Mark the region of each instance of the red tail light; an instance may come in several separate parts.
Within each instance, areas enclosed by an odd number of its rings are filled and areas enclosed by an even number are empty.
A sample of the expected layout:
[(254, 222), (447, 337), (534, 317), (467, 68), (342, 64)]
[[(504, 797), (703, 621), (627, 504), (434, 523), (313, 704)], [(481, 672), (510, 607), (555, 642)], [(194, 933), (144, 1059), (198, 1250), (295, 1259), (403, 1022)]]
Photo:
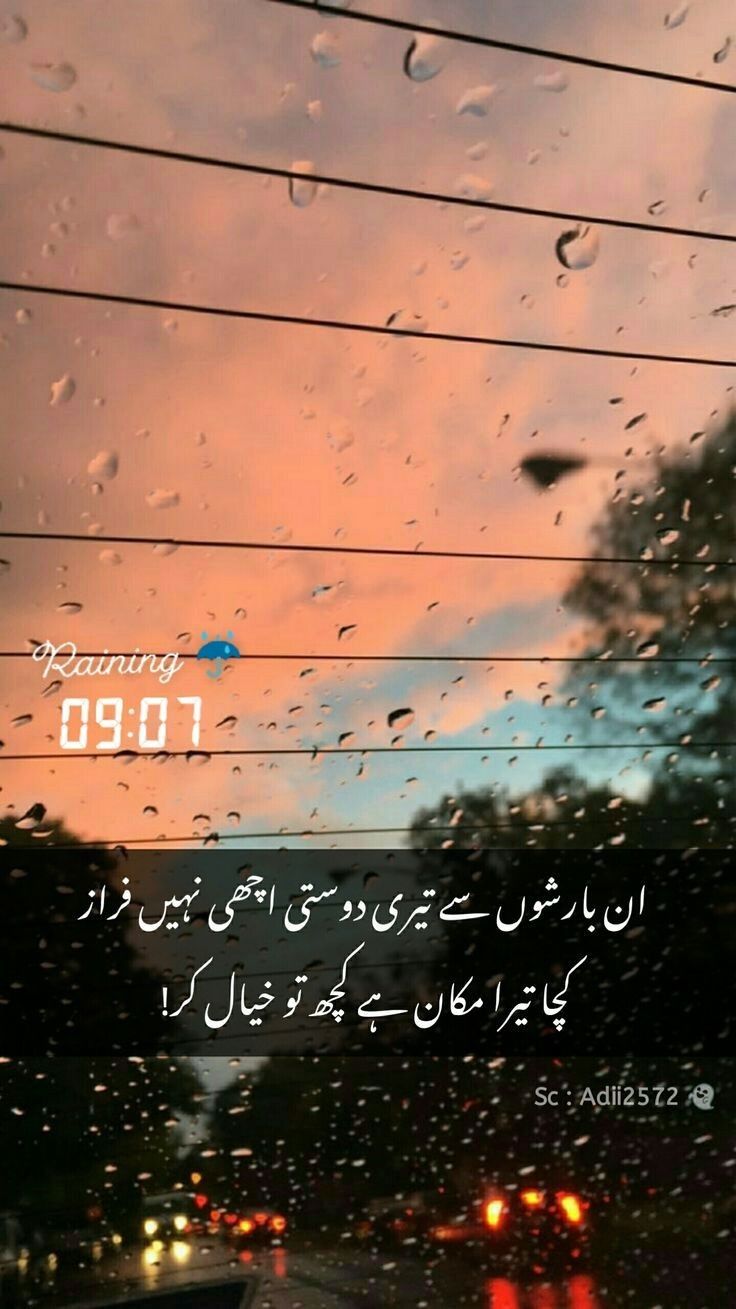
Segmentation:
[(282, 1215), (275, 1215), (271, 1220), (270, 1226), (273, 1231), (278, 1234), (282, 1233), (286, 1228), (287, 1225), (286, 1220)]
[(504, 1202), (499, 1199), (494, 1199), (487, 1202), (485, 1206), (484, 1213), (485, 1222), (488, 1227), (492, 1229), (497, 1229), (500, 1225), (503, 1216)]
[(578, 1197), (570, 1193), (563, 1193), (557, 1196), (559, 1205), (567, 1221), (576, 1226), (581, 1223), (583, 1215), (581, 1202)]
[(221, 1216), (221, 1212), (215, 1208), (210, 1211), (210, 1221), (213, 1223), (219, 1223)]
[(260, 1212), (254, 1215), (256, 1224), (260, 1226), (265, 1225), (268, 1220), (268, 1214)]
[(208, 1198), (205, 1194), (196, 1194), (194, 1197), (194, 1203), (198, 1209), (202, 1209), (206, 1206)]
[(239, 1221), (238, 1227), (240, 1232), (246, 1235), (250, 1234), (254, 1229), (254, 1222), (249, 1218), (244, 1218)]
[(224, 1221), (226, 1225), (230, 1226), (234, 1226), (237, 1221), (237, 1215), (230, 1213), (226, 1213), (224, 1216)]

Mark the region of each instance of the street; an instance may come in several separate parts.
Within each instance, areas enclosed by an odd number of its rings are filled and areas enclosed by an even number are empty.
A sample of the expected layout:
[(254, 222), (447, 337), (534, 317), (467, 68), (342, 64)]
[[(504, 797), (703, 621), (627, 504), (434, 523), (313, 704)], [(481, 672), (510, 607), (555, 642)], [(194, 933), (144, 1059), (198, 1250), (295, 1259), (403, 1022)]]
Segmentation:
[(695, 1282), (687, 1255), (661, 1250), (657, 1269), (644, 1270), (634, 1258), (625, 1271), (587, 1267), (576, 1273), (546, 1277), (515, 1269), (488, 1269), (462, 1255), (423, 1259), (399, 1251), (330, 1247), (318, 1249), (302, 1238), (290, 1248), (233, 1250), (218, 1241), (177, 1241), (159, 1249), (154, 1244), (129, 1248), (101, 1260), (94, 1268), (82, 1271), (59, 1270), (46, 1289), (27, 1296), (26, 1304), (40, 1307), (82, 1306), (128, 1302), (146, 1295), (235, 1278), (242, 1279), (254, 1309), (382, 1309), (383, 1305), (406, 1309), (430, 1309), (433, 1305), (467, 1306), (477, 1309), (658, 1309), (715, 1309), (724, 1302), (718, 1292), (719, 1275), (711, 1261), (705, 1286), (702, 1268)]

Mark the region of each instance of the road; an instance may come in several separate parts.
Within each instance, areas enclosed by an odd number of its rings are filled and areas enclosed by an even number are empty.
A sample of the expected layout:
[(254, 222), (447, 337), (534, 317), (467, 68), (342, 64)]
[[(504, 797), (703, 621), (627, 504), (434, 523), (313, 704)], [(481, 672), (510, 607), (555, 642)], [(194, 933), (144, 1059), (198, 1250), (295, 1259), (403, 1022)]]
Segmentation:
[(218, 1242), (178, 1242), (167, 1248), (132, 1247), (79, 1274), (59, 1270), (52, 1286), (23, 1300), (35, 1309), (61, 1309), (61, 1305), (79, 1307), (116, 1299), (120, 1304), (148, 1292), (169, 1290), (236, 1277), (243, 1279), (252, 1293), (251, 1309), (435, 1309), (582, 1309), (722, 1309), (726, 1283), (715, 1270), (694, 1272), (683, 1253), (668, 1255), (663, 1252), (656, 1268), (644, 1273), (635, 1258), (626, 1266), (595, 1273), (589, 1268), (574, 1275), (542, 1279), (511, 1270), (487, 1270), (460, 1255), (424, 1260), (396, 1251), (371, 1252), (347, 1244), (344, 1248), (316, 1249), (302, 1241), (295, 1248), (237, 1252)]

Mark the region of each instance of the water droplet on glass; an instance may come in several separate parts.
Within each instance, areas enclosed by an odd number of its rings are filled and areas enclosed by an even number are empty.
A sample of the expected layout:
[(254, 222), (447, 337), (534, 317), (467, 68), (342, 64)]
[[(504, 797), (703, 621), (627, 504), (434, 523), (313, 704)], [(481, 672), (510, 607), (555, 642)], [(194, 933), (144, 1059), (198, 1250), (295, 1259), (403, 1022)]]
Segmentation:
[(31, 79), (40, 87), (55, 92), (64, 92), (73, 86), (77, 79), (77, 75), (73, 66), (67, 63), (31, 63)]
[(56, 381), (51, 383), (49, 405), (55, 407), (68, 402), (75, 395), (76, 385), (74, 380), (70, 374), (66, 374)]
[(581, 226), (563, 232), (557, 240), (555, 246), (555, 252), (559, 261), (565, 268), (577, 271), (588, 268), (594, 264), (597, 258), (599, 250), (599, 240), (597, 232), (589, 226)]
[(489, 200), (493, 191), (492, 183), (486, 178), (480, 175), (468, 174), (462, 174), (455, 180), (454, 187), (455, 194), (461, 197), (473, 200)]
[(681, 3), (672, 11), (665, 15), (664, 25), (667, 30), (673, 30), (684, 23), (689, 11), (689, 3)]
[[(311, 204), (317, 194), (317, 184), (313, 181), (289, 178), (288, 182), (289, 198), (296, 207), (305, 208)], [(309, 160), (301, 160), (292, 162), (291, 171), (299, 173), (308, 174), (315, 172), (315, 164)]]
[(122, 564), (123, 558), (118, 552), (111, 549), (103, 549), (98, 556), (99, 561), (105, 565), (114, 566)]
[(229, 715), (222, 719), (216, 723), (216, 728), (222, 730), (232, 730), (237, 724), (237, 717), (233, 715)]
[(456, 113), (460, 115), (467, 114), (478, 117), (483, 117), (487, 115), (496, 92), (495, 86), (488, 84), (482, 84), (467, 90), (459, 99), (456, 106)]
[(89, 463), (87, 467), (88, 474), (96, 479), (113, 480), (117, 474), (119, 465), (119, 458), (117, 452), (105, 451), (100, 451)]
[(119, 241), (131, 235), (140, 229), (141, 225), (137, 216), (131, 213), (113, 213), (108, 216), (106, 223), (106, 233), (111, 240)]
[(83, 608), (82, 604), (78, 602), (65, 602), (57, 606), (57, 612), (68, 616), (75, 615), (81, 612)]
[(569, 84), (568, 76), (560, 70), (546, 74), (540, 74), (534, 77), (534, 86), (539, 89), (555, 93), (560, 93), (566, 90)]
[(436, 37), (425, 35), (413, 39), (406, 52), (404, 59), (404, 71), (409, 78), (416, 82), (424, 82), (436, 76), (441, 70), (443, 66), (441, 55), (442, 44)]
[(24, 40), (27, 34), (27, 26), (23, 18), (17, 15), (7, 15), (0, 18), (0, 40), (9, 44), (15, 44)]
[(310, 52), (313, 60), (323, 68), (338, 67), (340, 62), (337, 39), (329, 33), (322, 31), (313, 38), (310, 47)]
[(414, 720), (414, 713), (413, 709), (407, 707), (394, 710), (389, 713), (387, 717), (387, 724), (389, 728), (403, 730), (412, 724)]
[(648, 712), (660, 712), (666, 707), (667, 701), (665, 697), (656, 697), (643, 702), (642, 709)]
[(637, 656), (641, 658), (653, 658), (657, 656), (660, 648), (658, 643), (654, 641), (645, 641), (637, 647), (636, 652)]
[(148, 506), (154, 509), (167, 509), (177, 507), (180, 502), (180, 496), (178, 492), (171, 490), (156, 489), (146, 495), (146, 502)]
[(731, 48), (732, 40), (729, 35), (718, 51), (715, 52), (713, 56), (713, 61), (718, 64), (723, 63), (727, 58)]
[(33, 715), (29, 714), (23, 714), (16, 717), (11, 720), (11, 725), (16, 728), (25, 726), (29, 724), (33, 721)]

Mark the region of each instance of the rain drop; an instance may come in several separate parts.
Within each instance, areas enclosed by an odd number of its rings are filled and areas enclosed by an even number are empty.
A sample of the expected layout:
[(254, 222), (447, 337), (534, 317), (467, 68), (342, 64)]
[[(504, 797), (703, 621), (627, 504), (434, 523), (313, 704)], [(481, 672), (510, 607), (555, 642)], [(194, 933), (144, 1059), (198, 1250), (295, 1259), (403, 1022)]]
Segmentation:
[(387, 717), (387, 724), (389, 728), (403, 730), (412, 724), (414, 720), (414, 712), (412, 708), (405, 707), (390, 712)]
[(667, 30), (673, 30), (680, 26), (684, 23), (689, 11), (689, 3), (680, 3), (673, 11), (665, 14), (664, 25)]
[(588, 226), (581, 226), (562, 232), (555, 245), (555, 252), (559, 261), (565, 268), (577, 271), (588, 268), (596, 262), (599, 250), (599, 239), (595, 230)]
[(561, 71), (557, 71), (547, 74), (541, 74), (534, 77), (534, 86), (538, 89), (556, 93), (560, 93), (565, 91), (569, 84), (569, 80), (566, 74)]
[(493, 85), (484, 84), (468, 89), (459, 99), (456, 106), (456, 114), (461, 115), (467, 114), (477, 117), (484, 117), (488, 114), (496, 89)]
[(131, 235), (140, 229), (141, 224), (136, 215), (129, 213), (113, 213), (108, 216), (106, 223), (106, 234), (112, 240), (119, 241)]
[(409, 78), (416, 82), (424, 82), (436, 76), (442, 70), (443, 62), (440, 54), (441, 44), (434, 36), (421, 36), (412, 40), (406, 52), (404, 59), (404, 71)]
[(311, 57), (320, 67), (329, 68), (339, 66), (340, 61), (337, 41), (335, 37), (322, 30), (313, 39), (310, 46)]
[(178, 492), (171, 490), (156, 489), (146, 495), (146, 502), (148, 506), (154, 509), (167, 509), (177, 507), (180, 502), (180, 496)]
[(0, 39), (4, 42), (10, 44), (17, 44), (24, 40), (27, 35), (27, 26), (24, 20), (18, 15), (8, 15), (0, 18)]
[(119, 465), (119, 458), (116, 452), (101, 451), (88, 463), (87, 470), (88, 474), (96, 479), (112, 480), (116, 477)]
[(77, 80), (77, 75), (73, 66), (67, 63), (34, 63), (30, 65), (32, 79), (40, 88), (56, 92), (63, 92), (71, 88)]
[(76, 389), (76, 385), (74, 380), (70, 374), (64, 374), (61, 378), (56, 381), (51, 383), (49, 405), (55, 407), (68, 402), (74, 396)]
[[(299, 208), (306, 208), (311, 204), (317, 194), (317, 184), (312, 181), (299, 179), (291, 177), (288, 181), (289, 197), (292, 203)], [(310, 159), (292, 162), (291, 171), (298, 173), (309, 174), (315, 172), (315, 165)]]

